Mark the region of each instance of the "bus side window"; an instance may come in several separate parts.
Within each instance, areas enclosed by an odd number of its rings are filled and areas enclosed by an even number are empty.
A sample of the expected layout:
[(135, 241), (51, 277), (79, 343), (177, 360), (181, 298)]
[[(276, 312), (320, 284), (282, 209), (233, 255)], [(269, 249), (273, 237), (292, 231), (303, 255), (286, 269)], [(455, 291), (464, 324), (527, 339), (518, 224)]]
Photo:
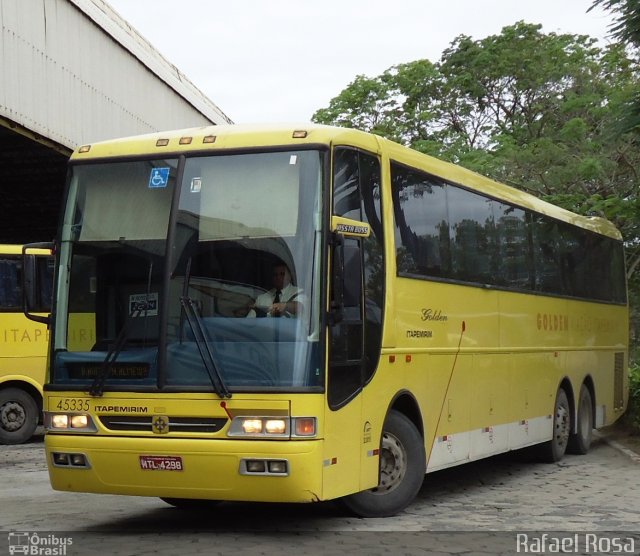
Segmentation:
[(344, 246), (344, 298), (345, 320), (360, 322), (362, 319), (361, 311), (362, 307), (361, 301), (362, 289), (362, 275), (361, 252), (359, 241), (351, 239), (346, 239)]
[(21, 310), (22, 304), (20, 266), (20, 259), (4, 258), (0, 260), (0, 310), (6, 311)]
[[(341, 257), (344, 268), (341, 273), (342, 291), (342, 320), (331, 327), (331, 340), (328, 391), (328, 399), (330, 407), (337, 408), (348, 402), (363, 386), (363, 344), (364, 340), (363, 321), (362, 286), (363, 281), (362, 246), (361, 241), (351, 238), (345, 238)], [(357, 220), (362, 220), (361, 184), (359, 152), (349, 148), (339, 148), (335, 150), (334, 169), (333, 214)]]
[(362, 267), (361, 252), (359, 241), (345, 237), (343, 253), (344, 268), (342, 282), (343, 319), (331, 327), (331, 358), (329, 371), (330, 375), (328, 396), (331, 407), (338, 407), (350, 399), (362, 387), (363, 341), (362, 296)]

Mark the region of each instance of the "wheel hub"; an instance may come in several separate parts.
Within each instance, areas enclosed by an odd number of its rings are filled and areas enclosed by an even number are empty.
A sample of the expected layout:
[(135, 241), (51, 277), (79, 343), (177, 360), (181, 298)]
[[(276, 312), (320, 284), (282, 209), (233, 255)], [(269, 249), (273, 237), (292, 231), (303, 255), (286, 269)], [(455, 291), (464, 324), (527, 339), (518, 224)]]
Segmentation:
[(19, 430), (24, 424), (26, 420), (26, 415), (23, 407), (19, 404), (15, 402), (8, 402), (0, 407), (0, 424), (4, 430), (11, 432)]
[(565, 446), (568, 441), (570, 433), (570, 421), (568, 408), (563, 405), (559, 405), (556, 412), (555, 433), (556, 442), (560, 446)]
[(401, 484), (407, 469), (407, 458), (405, 449), (395, 436), (385, 432), (382, 438), (382, 442), (380, 454), (380, 484), (371, 491), (377, 494), (385, 494), (395, 489)]

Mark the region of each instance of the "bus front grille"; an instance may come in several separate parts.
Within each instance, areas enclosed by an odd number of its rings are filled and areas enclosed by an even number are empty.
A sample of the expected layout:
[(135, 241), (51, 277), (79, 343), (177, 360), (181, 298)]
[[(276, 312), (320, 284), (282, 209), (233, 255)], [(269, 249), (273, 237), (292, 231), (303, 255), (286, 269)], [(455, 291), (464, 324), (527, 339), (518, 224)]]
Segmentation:
[(624, 408), (624, 352), (618, 352), (614, 354), (614, 410), (620, 410)]
[[(224, 427), (227, 422), (226, 418), (183, 417), (182, 417), (168, 417), (166, 432), (217, 433)], [(105, 428), (115, 431), (148, 432), (159, 432), (154, 427), (154, 416), (135, 416), (120, 415), (116, 416), (98, 416), (99, 420)]]

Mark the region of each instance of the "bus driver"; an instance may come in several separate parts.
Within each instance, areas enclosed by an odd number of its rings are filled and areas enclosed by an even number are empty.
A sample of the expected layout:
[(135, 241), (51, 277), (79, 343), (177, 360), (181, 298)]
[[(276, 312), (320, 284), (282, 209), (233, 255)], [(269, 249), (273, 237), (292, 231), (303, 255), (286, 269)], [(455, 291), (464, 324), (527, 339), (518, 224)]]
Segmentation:
[(257, 297), (254, 305), (246, 316), (249, 317), (262, 317), (266, 316), (275, 317), (287, 316), (286, 317), (296, 316), (301, 308), (301, 304), (299, 298), (302, 290), (291, 283), (291, 274), (286, 264), (279, 262), (274, 264), (273, 269), (272, 278), (273, 288)]

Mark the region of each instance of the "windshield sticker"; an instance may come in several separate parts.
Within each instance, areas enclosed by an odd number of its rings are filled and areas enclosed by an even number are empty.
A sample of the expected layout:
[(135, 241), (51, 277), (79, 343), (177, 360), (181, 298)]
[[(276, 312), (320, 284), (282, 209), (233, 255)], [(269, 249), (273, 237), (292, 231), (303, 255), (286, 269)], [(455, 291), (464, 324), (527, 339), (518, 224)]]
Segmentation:
[(355, 225), (339, 223), (336, 227), (337, 232), (367, 235), (369, 232), (369, 227), (365, 225)]
[(191, 193), (200, 193), (201, 189), (202, 180), (201, 177), (196, 177), (191, 180), (191, 182), (190, 189)]
[(170, 167), (162, 167), (160, 168), (152, 168), (150, 175), (148, 187), (151, 188), (163, 188), (167, 187), (169, 179)]
[(289, 164), (292, 165), (296, 165), (297, 163), (297, 155), (291, 155), (290, 158)]
[(153, 293), (133, 294), (129, 296), (129, 313), (132, 317), (139, 316), (143, 317), (148, 316), (158, 316), (158, 293)]

